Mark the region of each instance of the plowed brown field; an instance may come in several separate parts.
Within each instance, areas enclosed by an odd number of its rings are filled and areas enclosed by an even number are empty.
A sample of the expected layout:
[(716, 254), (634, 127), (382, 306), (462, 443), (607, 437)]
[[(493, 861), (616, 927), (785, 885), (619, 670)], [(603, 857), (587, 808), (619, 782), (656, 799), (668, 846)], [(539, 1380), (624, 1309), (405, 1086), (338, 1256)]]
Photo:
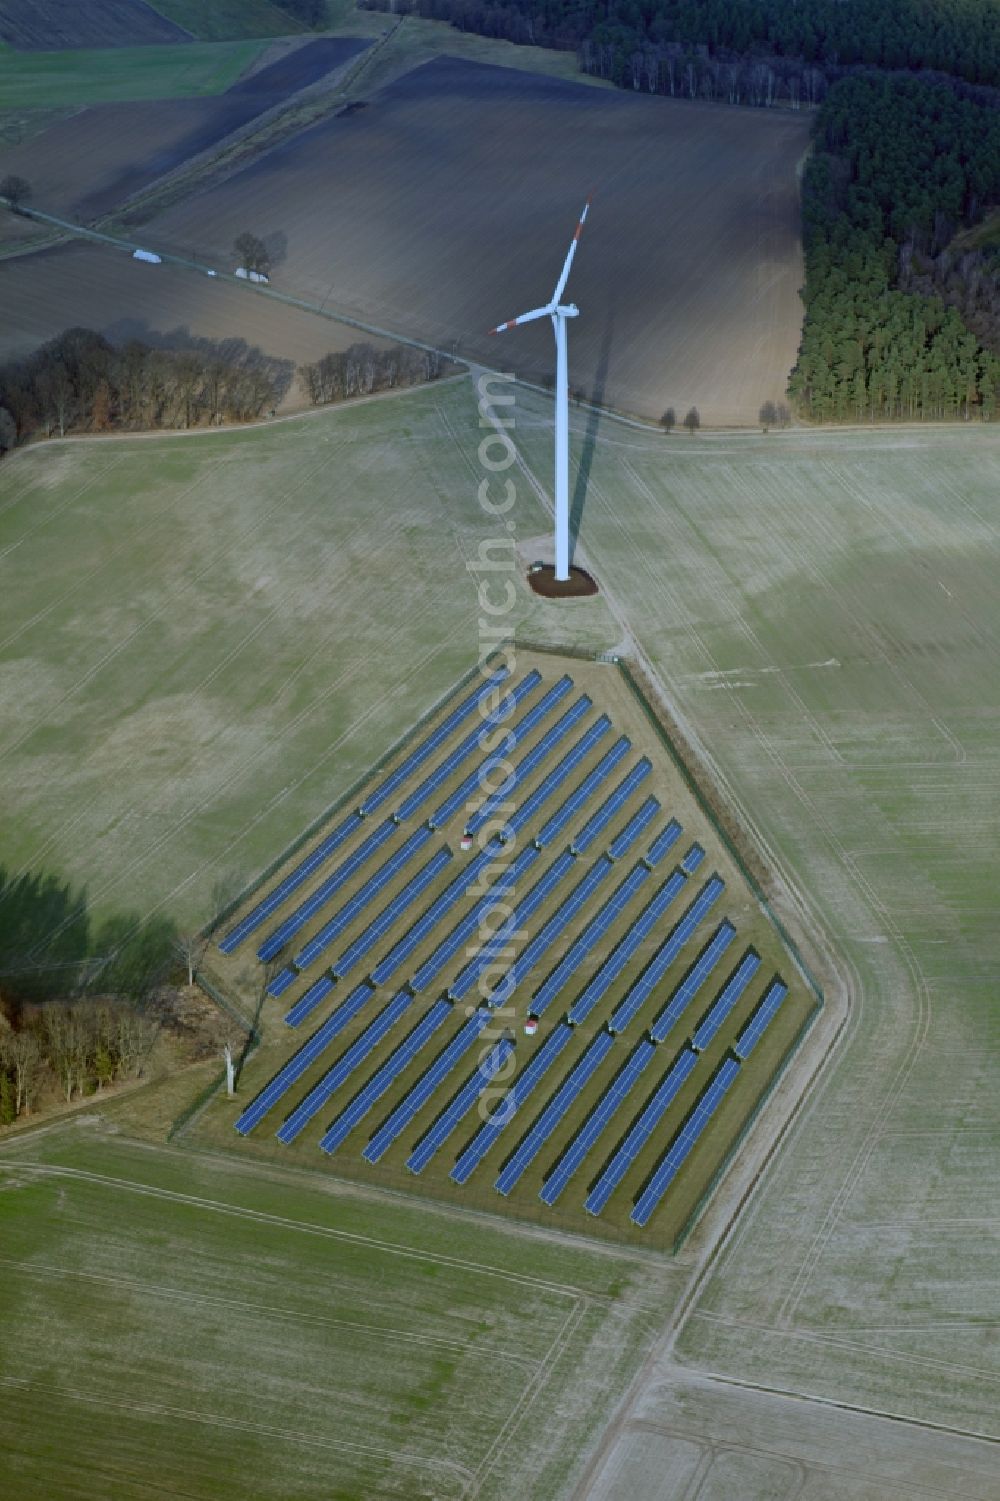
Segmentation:
[(801, 264), (796, 166), (807, 146), (809, 117), (633, 96), (441, 57), (398, 80), (361, 109), (308, 130), (231, 179), (168, 210), (148, 231), (152, 242), (211, 257), (223, 254), (243, 227), (287, 235), (287, 258), (279, 270), (283, 289), (401, 332), (447, 345), (460, 339), (460, 353), (503, 363), (536, 380), (553, 370), (552, 336), (544, 321), (497, 341), (484, 338), (485, 328), (543, 302), (550, 293), (583, 199), (594, 188), (596, 197), (569, 291), (583, 314), (570, 333), (571, 382), (621, 408), (656, 418), (670, 405), (680, 419), (693, 404), (707, 424), (755, 423), (761, 402), (781, 398), (799, 340)]

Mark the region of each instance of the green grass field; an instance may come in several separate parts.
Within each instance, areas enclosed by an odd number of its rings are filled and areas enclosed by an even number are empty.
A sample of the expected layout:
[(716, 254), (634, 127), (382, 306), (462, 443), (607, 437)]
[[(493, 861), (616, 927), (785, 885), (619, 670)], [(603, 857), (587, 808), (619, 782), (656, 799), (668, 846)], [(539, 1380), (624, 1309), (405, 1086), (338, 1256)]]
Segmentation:
[[(140, 1145), (83, 1124), (11, 1149), (0, 1165), (0, 1317), (4, 1330), (0, 1367), (5, 1417), (0, 1444), (0, 1477), (27, 1501), (99, 1494), (108, 1501), (138, 1501), (168, 1495), (224, 1496), (234, 1485), (257, 1498), (319, 1497), (340, 1501), (557, 1494), (604, 1401), (605, 1381), (626, 1381), (648, 1339), (649, 1302), (668, 1287), (671, 1274), (570, 1245), (508, 1234), (495, 1225), (357, 1196), (344, 1198), (301, 1176), (245, 1171), (206, 1158)], [(561, 1432), (545, 1433), (536, 1419), (539, 1399)]]
[(238, 78), (265, 46), (260, 40), (229, 41), (55, 52), (18, 52), (0, 49), (0, 111), (61, 107), (106, 102), (197, 97), (221, 93)]
[[(661, 437), (602, 422), (591, 460), (581, 528), (587, 559), (611, 596), (555, 607), (520, 590), (508, 621), (527, 638), (613, 649), (630, 626), (668, 689), (674, 714), (796, 898), (784, 902), (828, 985), (845, 978), (851, 1013), (837, 1052), (686, 1323), (677, 1354), (688, 1367), (999, 1438), (995, 1394), (1000, 1372), (989, 1291), (1000, 1272), (1000, 1250), (989, 1211), (1000, 1153), (996, 819), (1000, 513), (1000, 437), (989, 428)], [(20, 454), (0, 469), (4, 859), (16, 866), (48, 866), (87, 884), (95, 907), (171, 911), (184, 923), (205, 917), (219, 872), (250, 877), (353, 782), (475, 660), (479, 613), (465, 563), (490, 533), (476, 499), (480, 429), (471, 390), (461, 384), (241, 433), (53, 445)], [(179, 1453), (165, 1408), (232, 1417), (234, 1384), (265, 1354), (260, 1397), (185, 1473), (191, 1496), (221, 1495), (248, 1451), (263, 1495), (420, 1494), (409, 1457), (372, 1476), (352, 1454), (288, 1448), (287, 1382), (311, 1413), (327, 1367), (305, 1329), (308, 1372), (288, 1370), (271, 1325), (228, 1342), (228, 1321), (176, 1322), (181, 1364), (158, 1358), (166, 1318), (135, 1297), (151, 1399), (139, 1433), (151, 1460), (130, 1449), (114, 1417), (67, 1393), (110, 1390), (133, 1402), (135, 1385), (104, 1360), (103, 1298), (72, 1302), (65, 1289), (38, 1295), (39, 1337), (4, 1340), (4, 1379), (31, 1383), (79, 1438), (61, 1449), (118, 1474), (119, 1494), (143, 1494)], [(648, 1295), (655, 1328), (669, 1317), (698, 1246), (667, 1264), (576, 1241), (546, 1245), (531, 1230), (512, 1255), (555, 1257), (541, 1277), (585, 1288), (624, 1277), (593, 1361), (560, 1360), (548, 1387), (557, 1417), (579, 1408), (583, 1428), (524, 1424), (481, 1493), (557, 1495), (594, 1438), (639, 1351), (629, 1309)], [(70, 1127), (3, 1153), (8, 1180), (22, 1151), (220, 1201), (234, 1195), (297, 1220), (370, 1213), (399, 1244), (459, 1235), (444, 1212), (222, 1157), (132, 1146), (139, 1124), (121, 1112), (117, 1137)], [(193, 1208), (139, 1230), (79, 1198), (93, 1187), (47, 1183), (0, 1194), (5, 1256), (74, 1272), (73, 1225), (101, 1223), (108, 1262), (83, 1268), (163, 1284), (193, 1273), (213, 1296), (224, 1279), (245, 1290)], [(477, 1467), (485, 1449), (447, 1401), (412, 1406), (439, 1378), (373, 1356), (372, 1379), (357, 1378), (377, 1448), (387, 1430), (378, 1405), (419, 1413), (399, 1450)], [(20, 1398), (7, 1464), (24, 1495), (114, 1494), (51, 1451)], [(529, 471), (547, 484), (551, 437), (540, 398), (518, 393), (516, 436)], [(550, 526), (526, 473), (517, 470), (518, 498), (511, 518), (527, 558)], [(293, 1227), (250, 1260), (250, 1281), (307, 1265)], [(462, 1221), (462, 1233), (504, 1259), (511, 1230), (496, 1218)], [(756, 1501), (770, 1495), (750, 1453), (728, 1493)], [(396, 1278), (371, 1259), (358, 1298), (375, 1303)], [(621, 1347), (621, 1362), (592, 1408), (588, 1374)], [(885, 1481), (842, 1481), (837, 1497), (904, 1494)], [(700, 1433), (694, 1407), (677, 1414), (672, 1433)], [(460, 1285), (442, 1268), (436, 1282), (461, 1307)], [(587, 418), (574, 413), (574, 456), (580, 455)], [(329, 1390), (343, 1390), (344, 1366), (334, 1363)], [(728, 1428), (734, 1465), (743, 1439)], [(820, 1474), (808, 1497), (831, 1493)]]

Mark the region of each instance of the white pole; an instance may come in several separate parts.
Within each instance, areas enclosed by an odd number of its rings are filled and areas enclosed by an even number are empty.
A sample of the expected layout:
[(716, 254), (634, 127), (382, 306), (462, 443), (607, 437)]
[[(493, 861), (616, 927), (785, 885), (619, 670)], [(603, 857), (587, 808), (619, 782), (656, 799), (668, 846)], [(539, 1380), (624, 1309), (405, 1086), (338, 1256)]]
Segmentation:
[(568, 374), (566, 320), (560, 309), (553, 316), (557, 356), (555, 414), (555, 575), (556, 581), (567, 581), (569, 577), (569, 507), (568, 484)]
[(230, 1044), (227, 1041), (224, 1046), (224, 1054), (226, 1073), (227, 1091), (227, 1095), (231, 1097), (235, 1095), (234, 1068), (234, 1063)]

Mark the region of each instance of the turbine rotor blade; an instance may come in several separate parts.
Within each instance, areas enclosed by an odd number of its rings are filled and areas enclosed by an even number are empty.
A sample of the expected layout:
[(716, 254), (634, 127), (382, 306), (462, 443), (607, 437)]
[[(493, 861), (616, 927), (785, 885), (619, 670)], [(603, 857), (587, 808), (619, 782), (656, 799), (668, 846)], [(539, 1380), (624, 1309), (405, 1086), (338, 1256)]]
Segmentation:
[(554, 304), (549, 304), (544, 307), (536, 309), (506, 322), (493, 329), (489, 330), (489, 334), (498, 334), (522, 324), (547, 316), (551, 315), (554, 309)]
[(565, 289), (576, 250), (588, 213), (591, 201), (589, 197), (585, 204), (568, 251), (559, 280), (552, 298), (553, 305), (558, 304)]

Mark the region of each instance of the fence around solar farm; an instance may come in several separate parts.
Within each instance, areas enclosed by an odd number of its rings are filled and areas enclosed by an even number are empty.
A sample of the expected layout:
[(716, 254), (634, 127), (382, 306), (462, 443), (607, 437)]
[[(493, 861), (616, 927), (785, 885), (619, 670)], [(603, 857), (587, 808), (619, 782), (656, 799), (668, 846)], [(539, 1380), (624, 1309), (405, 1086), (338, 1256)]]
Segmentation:
[[(574, 684), (566, 673), (520, 719), (515, 745), (557, 714), (513, 769), (515, 782), (542, 776), (518, 809), (524, 830), (562, 788), (563, 800), (510, 868), (521, 878), (543, 857), (546, 836), (565, 834), (577, 813), (586, 819), (567, 849), (545, 865), (500, 929), (470, 957), (438, 1000), (420, 994), (441, 977), (495, 899), (489, 889), (434, 947), (396, 994), (364, 1024), (378, 987), (417, 950), (464, 894), (461, 875), (447, 886), (245, 1107), (236, 1126), (242, 1135), (252, 1132), (318, 1062), (341, 1031), (363, 1022), (363, 1029), (299, 1101), (276, 1134), (287, 1145), (331, 1101), (336, 1111), (320, 1142), (327, 1153), (336, 1153), (387, 1093), (391, 1110), (360, 1155), (398, 1179), (399, 1169), (381, 1160), (440, 1090), (447, 1102), (405, 1149), (407, 1172), (422, 1174), (515, 1055), (514, 1034), (502, 1036), (455, 1088), (455, 1070), (492, 1020), (491, 1008), (518, 990), (571, 921), (586, 914), (611, 869), (646, 834), (648, 847), (589, 920), (530, 1002), (538, 1016), (587, 957), (587, 948), (611, 933), (683, 831), (676, 817), (653, 833), (663, 813), (658, 798), (648, 795), (615, 834), (612, 826), (652, 769), (642, 756), (593, 813), (586, 806), (633, 749), (627, 736), (619, 736), (577, 786), (567, 790), (571, 773), (595, 755), (613, 726), (585, 694), (563, 709)], [(599, 1216), (696, 1065), (699, 1045), (708, 1046), (728, 1019), (761, 962), (750, 950), (698, 1024), (693, 1053), (682, 1052), (641, 1100), (637, 1082), (736, 934), (728, 919), (719, 924), (640, 1041), (616, 1046), (615, 1037), (638, 1014), (727, 885), (714, 871), (698, 892), (575, 1063), (568, 1059), (574, 1027), (561, 1020), (545, 1032), (493, 1117), (459, 1139), (445, 1166), (451, 1181), (482, 1197), (470, 1179), (516, 1118), (522, 1122), (500, 1171), (489, 1178), (502, 1195), (510, 1194), (585, 1088), (616, 1060), (609, 1083), (544, 1168), (540, 1200), (554, 1206), (585, 1161), (592, 1180), (584, 1207)], [(415, 813), (474, 750), (472, 735), (446, 756), (381, 824), (257, 947), (263, 960), (280, 952), (372, 858), (391, 846), (405, 811)], [(706, 859), (705, 847), (696, 840), (611, 949), (568, 1012), (578, 1025), (617, 980)], [(282, 995), (350, 928), (436, 832), (433, 815), (373, 872), (296, 952), (269, 988)], [(501, 952), (505, 939), (555, 903), (488, 997), (393, 1105), (396, 1083), (458, 1011), (458, 1004)], [(360, 806), (366, 814), (384, 806), (440, 750), (488, 690), (477, 687), (416, 745)], [(437, 849), (343, 952), (360, 958), (391, 932), (454, 856), (446, 845)], [(347, 841), (326, 837), (277, 887), (254, 906), (252, 927), (230, 929), (236, 945), (259, 927)], [(335, 960), (292, 1004), (286, 1019), (294, 1027), (334, 991), (350, 964)], [(777, 977), (736, 1040), (746, 1060), (789, 992)], [(646, 1223), (660, 1201), (649, 1196), (664, 1172), (665, 1153), (632, 1207), (633, 1224)], [(514, 709), (541, 685), (535, 669), (506, 687)], [(559, 1060), (571, 1063), (538, 1111), (528, 1096), (542, 1097), (549, 1069)], [(608, 1127), (626, 1107), (632, 1118), (609, 1154)], [(740, 1060), (730, 1055), (715, 1070), (729, 1084), (740, 1074)], [(549, 770), (544, 764), (578, 726), (584, 732)], [(494, 835), (476, 859), (485, 863), (503, 851), (503, 840)], [(565, 897), (560, 886), (575, 868), (585, 871)], [(458, 812), (452, 792), (441, 806), (448, 818)], [(414, 1021), (404, 1037), (395, 1030), (405, 1016)], [(356, 1088), (369, 1059), (376, 1069)], [(348, 1086), (353, 1094), (338, 1103), (333, 1096)], [(349, 832), (355, 835), (363, 821), (360, 809)], [(578, 1001), (595, 997), (581, 1014)], [(593, 863), (578, 866), (588, 850)], [(473, 861), (463, 871), (467, 888)]]

